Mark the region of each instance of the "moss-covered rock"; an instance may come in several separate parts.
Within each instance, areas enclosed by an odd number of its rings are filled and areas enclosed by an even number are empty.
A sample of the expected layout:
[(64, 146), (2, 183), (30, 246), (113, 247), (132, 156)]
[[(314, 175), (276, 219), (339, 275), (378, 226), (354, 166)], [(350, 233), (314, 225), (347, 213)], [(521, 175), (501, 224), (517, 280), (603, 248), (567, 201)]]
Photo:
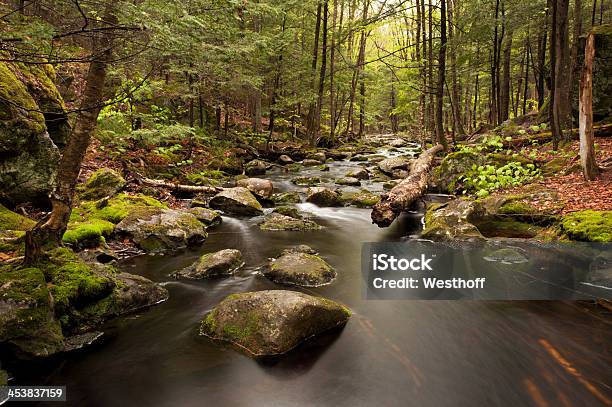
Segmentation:
[(332, 190), (328, 188), (322, 187), (313, 187), (308, 189), (306, 201), (322, 207), (342, 206), (341, 195), (338, 191)]
[(293, 206), (280, 206), (273, 209), (273, 213), (277, 213), (282, 215), (291, 217), (297, 219), (302, 219), (303, 217), (297, 208)]
[(213, 227), (219, 225), (222, 221), (222, 217), (217, 211), (210, 209), (196, 206), (185, 210), (187, 212), (193, 214), (197, 219), (207, 227)]
[(572, 240), (599, 242), (612, 242), (612, 211), (604, 211), (584, 210), (567, 214), (562, 219), (560, 223), (562, 231), (568, 235)]
[(320, 184), (322, 181), (320, 177), (315, 176), (311, 176), (309, 177), (297, 177), (292, 179), (291, 182), (296, 185), (301, 186), (314, 186)]
[(172, 276), (176, 278), (199, 279), (223, 276), (228, 276), (234, 274), (238, 269), (244, 265), (241, 252), (235, 249), (225, 249), (212, 253), (208, 253), (201, 256), (198, 261), (190, 266), (172, 274)]
[(243, 187), (247, 189), (258, 198), (267, 199), (271, 197), (274, 191), (274, 188), (272, 182), (268, 180), (259, 178), (246, 178), (238, 181), (236, 185), (239, 187)]
[(301, 218), (297, 218), (294, 216), (288, 216), (274, 212), (265, 216), (263, 222), (259, 225), (260, 229), (270, 231), (303, 231), (318, 230), (322, 228), (322, 226), (311, 220)]
[(366, 190), (363, 190), (358, 192), (349, 192), (343, 191), (340, 199), (344, 204), (354, 206), (361, 208), (370, 208), (380, 201), (380, 196), (376, 194), (370, 192)]
[(272, 195), (271, 200), (276, 204), (282, 204), (280, 205), (289, 204), (293, 204), (300, 203), (301, 199), (299, 193), (295, 191), (291, 191), (289, 192), (277, 193)]
[(409, 157), (398, 156), (385, 159), (379, 162), (378, 165), (379, 170), (385, 174), (391, 176), (395, 178), (405, 178), (407, 175), (411, 164), (413, 160)]
[(256, 159), (249, 162), (244, 165), (244, 170), (245, 174), (249, 176), (260, 175), (265, 175), (266, 171), (270, 166), (270, 164), (265, 162), (261, 160)]
[(2, 229), (7, 230), (25, 231), (31, 229), (35, 225), (34, 221), (26, 217), (11, 211), (5, 207), (0, 204), (0, 224)]
[(469, 241), (474, 240), (483, 240), (484, 238), (479, 230), (473, 223), (484, 215), (484, 208), (477, 202), (458, 199), (446, 204), (431, 204), (427, 206), (425, 218), (425, 228), (422, 233), (422, 237), (436, 241), (465, 240)]
[(359, 180), (365, 180), (369, 179), (370, 175), (368, 171), (364, 168), (359, 168), (361, 169), (356, 169), (348, 172), (345, 176), (349, 178), (355, 178)]
[(174, 250), (203, 242), (207, 236), (204, 225), (191, 213), (176, 210), (153, 207), (142, 207), (134, 210), (116, 226), (115, 232), (119, 235), (128, 237), (139, 247), (148, 252), (161, 252)]
[(86, 248), (96, 247), (104, 243), (106, 238), (110, 236), (115, 229), (115, 225), (109, 221), (98, 219), (92, 219), (88, 221), (71, 225), (70, 229), (65, 232), (62, 238), (63, 243), (67, 244), (76, 249), (80, 250)]
[(294, 285), (305, 287), (316, 287), (329, 284), (336, 278), (336, 272), (327, 262), (317, 255), (305, 252), (302, 250), (285, 250), (278, 259), (273, 259), (264, 269), (263, 274), (271, 280), (279, 284)]
[(225, 341), (232, 344), (249, 355), (256, 357), (278, 355), (288, 352), (309, 338), (345, 324), (351, 315), (350, 310), (334, 301), (297, 292), (281, 290), (262, 291), (234, 294), (227, 297), (205, 316), (200, 327), (200, 334), (216, 340)]
[(83, 187), (80, 195), (81, 199), (88, 200), (95, 200), (114, 195), (125, 186), (126, 182), (120, 174), (113, 170), (108, 168), (101, 168), (93, 173), (86, 182)]
[[(55, 127), (62, 121), (68, 123), (57, 115), (65, 115), (61, 98), (47, 75), (49, 69), (44, 66), (31, 67), (20, 64), (11, 64), (0, 61), (0, 188), (4, 199), (13, 203), (32, 202), (41, 205), (48, 205), (48, 195), (54, 186), (56, 170), (60, 154), (49, 133), (54, 133)], [(50, 101), (54, 97), (58, 109), (54, 113)], [(47, 119), (41, 111), (50, 112)], [(45, 95), (50, 97), (45, 99)]]
[(458, 151), (446, 155), (440, 165), (434, 169), (432, 182), (439, 190), (450, 193), (455, 193), (460, 190), (459, 178), (471, 170), (474, 165), (481, 165), (484, 161), (483, 156), (475, 153), (464, 151)]
[(335, 182), (337, 185), (356, 186), (360, 186), (361, 184), (360, 180), (356, 178), (349, 177), (345, 177), (345, 178), (336, 179)]

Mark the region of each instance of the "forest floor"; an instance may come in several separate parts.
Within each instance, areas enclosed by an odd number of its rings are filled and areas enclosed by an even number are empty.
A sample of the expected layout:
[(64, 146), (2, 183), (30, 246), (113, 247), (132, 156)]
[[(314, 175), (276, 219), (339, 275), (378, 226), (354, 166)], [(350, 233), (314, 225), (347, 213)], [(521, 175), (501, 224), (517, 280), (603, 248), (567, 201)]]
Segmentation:
[[(598, 210), (612, 210), (612, 167), (603, 168), (597, 179), (593, 181), (586, 181), (581, 171), (575, 170), (568, 174), (559, 173), (537, 179), (532, 184), (538, 184), (556, 192), (561, 202), (544, 201), (532, 202), (535, 206), (543, 211), (559, 207), (560, 202), (563, 206), (561, 214), (587, 209)], [(596, 160), (598, 164), (609, 162), (612, 158), (612, 139), (606, 138), (597, 138)], [(579, 165), (579, 141), (574, 141), (561, 149), (567, 157), (569, 157), (564, 169)], [(550, 144), (537, 147), (531, 147), (530, 150), (535, 150), (538, 160), (542, 162), (549, 162), (560, 156), (553, 153)], [(527, 188), (529, 184), (524, 184), (507, 192), (519, 194)]]

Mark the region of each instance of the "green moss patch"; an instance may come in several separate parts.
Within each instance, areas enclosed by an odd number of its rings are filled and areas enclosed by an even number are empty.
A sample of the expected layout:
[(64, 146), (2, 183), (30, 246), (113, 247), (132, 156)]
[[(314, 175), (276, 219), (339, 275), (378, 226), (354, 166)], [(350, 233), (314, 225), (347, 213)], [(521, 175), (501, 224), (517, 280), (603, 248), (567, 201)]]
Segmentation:
[(575, 212), (564, 216), (561, 221), (561, 230), (569, 236), (573, 240), (600, 242), (612, 242), (612, 211), (604, 211), (584, 210), (586, 211)]
[(13, 212), (9, 210), (0, 204), (0, 224), (2, 229), (9, 230), (25, 231), (31, 229), (35, 225), (34, 221), (28, 218)]

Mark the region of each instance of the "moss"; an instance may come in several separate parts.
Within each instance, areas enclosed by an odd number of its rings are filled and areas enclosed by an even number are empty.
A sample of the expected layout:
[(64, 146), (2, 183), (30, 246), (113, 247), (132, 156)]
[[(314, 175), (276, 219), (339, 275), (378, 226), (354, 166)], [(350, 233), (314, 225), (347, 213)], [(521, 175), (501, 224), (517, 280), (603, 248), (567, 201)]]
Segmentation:
[(491, 217), (475, 223), (475, 225), (484, 237), (497, 237), (520, 238), (531, 238), (536, 237), (541, 230), (541, 228), (530, 224), (511, 219), (498, 219), (494, 217)]
[(54, 250), (50, 253), (48, 262), (42, 266), (46, 279), (49, 283), (49, 289), (53, 296), (55, 303), (56, 314), (60, 315), (66, 313), (72, 308), (80, 308), (86, 304), (93, 301), (98, 300), (106, 296), (111, 292), (115, 285), (114, 281), (109, 277), (98, 274), (87, 264), (82, 261), (75, 253), (66, 248), (59, 248)]
[(25, 231), (31, 229), (36, 223), (32, 220), (9, 210), (0, 204), (0, 224), (3, 229), (8, 230), (12, 230)]
[(9, 230), (0, 230), (0, 252), (7, 253), (17, 253), (17, 255), (24, 255), (24, 240), (25, 232), (21, 231)]
[(126, 183), (122, 176), (112, 169), (102, 168), (93, 173), (88, 179), (82, 189), (81, 198), (86, 200), (99, 199), (113, 194), (122, 188)]
[(273, 212), (278, 213), (282, 215), (291, 217), (297, 219), (302, 219), (302, 217), (299, 212), (297, 208), (290, 206), (279, 206), (274, 209)]
[(95, 247), (102, 243), (102, 239), (106, 236), (107, 238), (114, 230), (114, 224), (108, 221), (97, 219), (92, 219), (92, 220), (82, 223), (72, 225), (65, 233), (62, 239), (64, 243), (77, 247)]
[(376, 204), (380, 201), (380, 196), (365, 190), (358, 192), (348, 192), (344, 191), (342, 192), (341, 201), (346, 204), (353, 205), (360, 208), (370, 208)]
[(537, 209), (531, 205), (525, 202), (521, 201), (521, 197), (513, 197), (504, 202), (498, 210), (498, 213), (503, 214), (532, 214), (537, 212)]
[(575, 212), (564, 216), (561, 221), (561, 230), (568, 235), (568, 237), (574, 240), (600, 242), (612, 242), (612, 211), (604, 211), (584, 210), (586, 211)]
[(141, 194), (133, 195), (122, 193), (108, 200), (103, 200), (95, 202), (91, 201), (82, 202), (80, 205), (73, 209), (70, 220), (73, 223), (79, 223), (94, 219), (101, 219), (116, 224), (128, 216), (130, 212), (138, 208), (149, 207), (168, 208), (165, 204), (153, 198)]

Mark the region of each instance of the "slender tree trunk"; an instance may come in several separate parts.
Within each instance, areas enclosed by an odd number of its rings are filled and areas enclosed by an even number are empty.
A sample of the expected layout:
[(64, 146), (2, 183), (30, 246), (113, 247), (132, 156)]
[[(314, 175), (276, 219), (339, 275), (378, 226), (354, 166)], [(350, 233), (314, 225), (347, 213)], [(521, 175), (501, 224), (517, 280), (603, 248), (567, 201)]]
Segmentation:
[(569, 96), (569, 59), (568, 36), (568, 12), (569, 0), (554, 0), (553, 15), (554, 13), (554, 29), (555, 33), (554, 42), (555, 58), (551, 58), (554, 63), (554, 95), (551, 122), (551, 128), (553, 136), (553, 145), (556, 150), (558, 145), (558, 141), (564, 138), (563, 130), (571, 127), (569, 112), (569, 107), (570, 103)]
[(327, 37), (328, 15), (328, 0), (324, 0), (323, 15), (322, 45), (321, 50), (321, 65), (319, 81), (318, 98), (316, 110), (315, 123), (311, 139), (311, 144), (312, 146), (316, 145), (320, 128), (321, 113), (323, 101), (327, 56)]
[(568, 82), (570, 86), (570, 91), (569, 100), (572, 101), (576, 87), (574, 87), (574, 78), (580, 78), (579, 57), (578, 59), (580, 35), (582, 34), (582, 0), (574, 0), (573, 19), (573, 31), (572, 44), (570, 54), (570, 69)]
[[(317, 13), (314, 37), (311, 68), (312, 74), (311, 88), (316, 90), (316, 69), (318, 62), (318, 55), (320, 31), (321, 23), (322, 3), (320, 0), (317, 6)], [(313, 139), (313, 134), (316, 118), (315, 120), (316, 112), (316, 100), (310, 101), (307, 117), (307, 135), (311, 143)]]
[(451, 77), (452, 85), (452, 98), (453, 120), (453, 132), (457, 134), (460, 137), (464, 136), (465, 132), (460, 111), (461, 102), (459, 96), (457, 76), (456, 56), (458, 40), (454, 38), (454, 24), (458, 19), (455, 8), (455, 3), (454, 1), (449, 4), (448, 11), (448, 26), (449, 42), (451, 43), (450, 52)]
[(446, 32), (446, 0), (441, 0), (440, 5), (440, 25), (441, 39), (438, 62), (438, 80), (436, 96), (436, 135), (438, 141), (443, 147), (446, 150), (448, 146), (446, 141), (443, 122), (443, 100), (444, 92), (445, 74), (446, 52), (447, 41)]
[(416, 0), (417, 16), (417, 32), (415, 44), (416, 46), (416, 59), (419, 66), (419, 70), (422, 81), (422, 88), (419, 94), (419, 106), (418, 110), (420, 130), (420, 137), (422, 140), (425, 126), (425, 115), (424, 108), (425, 100), (426, 78), (424, 64), (425, 59), (421, 54), (421, 40), (423, 45), (423, 55), (426, 49), (425, 28), (422, 23), (423, 16), (424, 0)]
[(499, 26), (498, 22), (499, 16), (500, 0), (496, 0), (495, 15), (495, 22), (493, 44), (493, 54), (491, 64), (491, 100), (490, 105), (491, 109), (490, 114), (490, 120), (491, 124), (496, 125), (497, 123), (498, 112), (497, 111), (497, 97), (498, 93), (497, 86), (498, 82), (497, 77), (498, 68), (497, 70), (498, 61), (497, 57), (498, 53), (497, 51), (498, 45), (498, 26)]
[(524, 90), (523, 95), (522, 114), (525, 115), (527, 108), (528, 89), (529, 81), (529, 69), (531, 49), (529, 45), (529, 35), (527, 39), (526, 50), (526, 64), (524, 74), (525, 74), (524, 79)]
[(538, 46), (537, 80), (536, 78), (537, 85), (538, 105), (538, 110), (541, 110), (544, 104), (545, 98), (545, 87), (546, 65), (546, 54), (548, 31), (549, 9), (547, 7), (544, 20), (539, 33)]
[(329, 80), (330, 94), (329, 108), (330, 116), (330, 139), (333, 144), (335, 141), (336, 124), (335, 115), (336, 106), (335, 103), (335, 85), (334, 81), (335, 77), (335, 54), (336, 48), (337, 22), (338, 0), (333, 0), (332, 25), (331, 33), (330, 62), (330, 82)]
[(427, 81), (428, 85), (427, 91), (429, 95), (428, 115), (428, 129), (433, 133), (435, 130), (434, 105), (433, 78), (433, 7), (432, 0), (429, 0), (428, 11), (428, 58), (428, 77)]
[[(347, 128), (345, 134), (352, 136), (355, 134), (353, 130), (355, 121), (354, 118), (354, 109), (356, 92), (358, 83), (360, 83), (360, 76), (365, 57), (366, 35), (366, 28), (363, 26), (360, 37), (358, 57), (353, 73), (352, 79), (348, 114), (347, 121)], [(367, 20), (367, 15), (369, 6), (369, 2), (366, 0), (364, 2), (364, 7), (362, 17), (364, 24)]]
[(599, 172), (595, 159), (594, 143), (593, 124), (592, 97), (593, 96), (592, 87), (593, 62), (595, 53), (595, 41), (593, 33), (590, 33), (586, 39), (584, 66), (582, 72), (582, 77), (580, 82), (579, 109), (579, 126), (580, 148), (580, 159), (585, 179), (589, 181), (594, 180), (597, 176)]
[[(109, 62), (111, 57), (112, 35), (106, 34), (92, 40), (92, 54), (96, 57), (90, 64), (83, 93), (81, 105), (72, 131), (64, 150), (58, 166), (55, 187), (51, 195), (52, 211), (48, 219), (44, 222), (40, 222), (31, 230), (26, 233), (25, 242), (25, 264), (33, 264), (42, 256), (43, 245), (56, 246), (60, 244), (63, 235), (67, 227), (72, 208), (75, 189), (81, 166), (97, 123), (97, 119), (104, 99), (104, 88)], [(104, 21), (112, 24), (116, 22), (114, 14), (115, 3), (109, 3), (104, 15)]]
[(506, 36), (504, 50), (503, 73), (501, 92), (501, 112), (500, 121), (503, 122), (509, 119), (510, 96), (510, 71), (511, 55), (512, 39), (513, 35), (512, 31), (509, 31)]

